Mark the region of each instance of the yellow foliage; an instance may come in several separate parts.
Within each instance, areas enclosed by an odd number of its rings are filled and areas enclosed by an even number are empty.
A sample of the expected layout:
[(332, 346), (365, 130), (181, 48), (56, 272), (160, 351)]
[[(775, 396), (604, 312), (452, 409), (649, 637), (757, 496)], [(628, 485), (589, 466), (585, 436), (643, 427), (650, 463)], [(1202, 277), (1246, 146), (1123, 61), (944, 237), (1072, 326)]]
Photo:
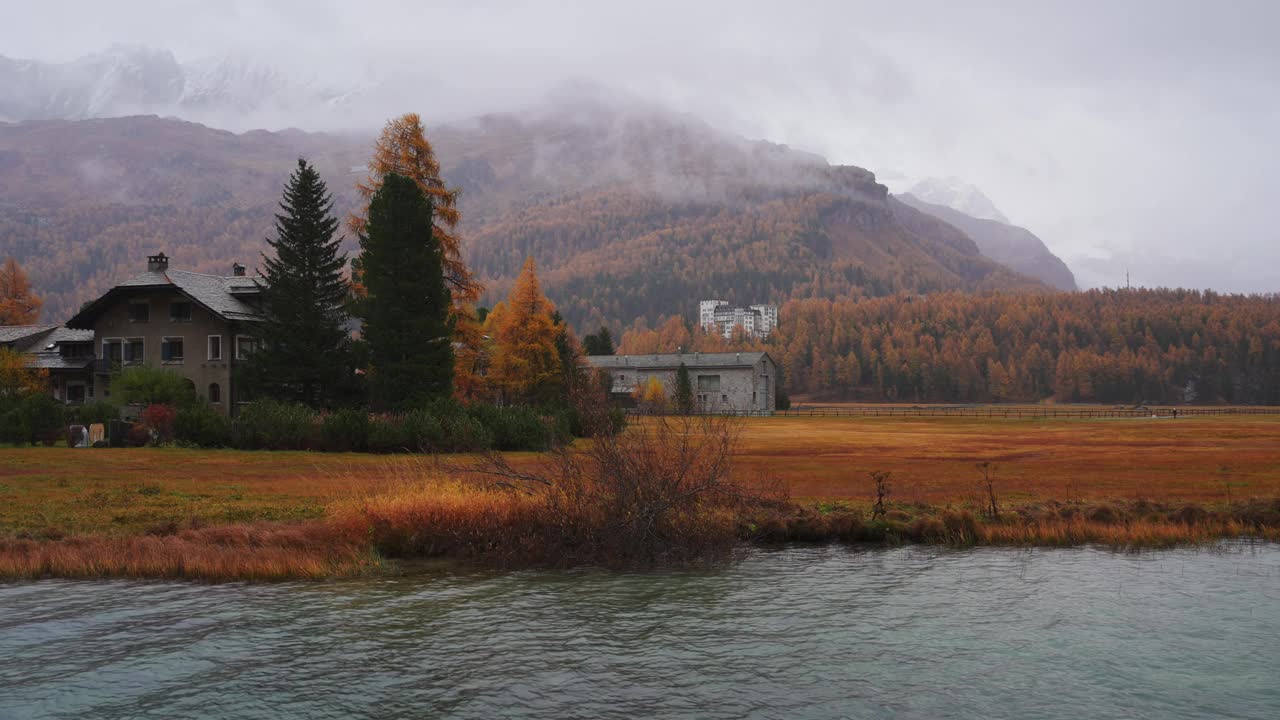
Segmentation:
[(542, 292), (537, 276), (534, 260), (529, 257), (506, 302), (497, 304), (486, 320), (485, 328), (494, 343), (488, 378), (510, 400), (526, 397), (533, 390), (557, 381), (560, 371), (560, 360), (556, 345), (558, 328), (553, 318), (555, 306)]
[(43, 369), (34, 369), (27, 367), (23, 356), (7, 348), (0, 347), (0, 397), (17, 397), (45, 391), (48, 384), (48, 371)]
[(638, 384), (633, 394), (638, 404), (651, 411), (659, 411), (665, 409), (667, 402), (667, 395), (664, 384), (656, 377), (649, 377), (645, 384)]
[(30, 283), (27, 276), (14, 258), (9, 257), (0, 269), (0, 325), (26, 325), (36, 323), (43, 301), (32, 292)]

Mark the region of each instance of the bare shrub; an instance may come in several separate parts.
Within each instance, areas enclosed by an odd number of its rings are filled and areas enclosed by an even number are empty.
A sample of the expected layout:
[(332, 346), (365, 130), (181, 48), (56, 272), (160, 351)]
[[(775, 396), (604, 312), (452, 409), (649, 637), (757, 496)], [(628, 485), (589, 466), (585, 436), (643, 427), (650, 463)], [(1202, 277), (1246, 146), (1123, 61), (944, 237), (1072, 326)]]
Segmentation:
[(875, 496), (876, 498), (872, 509), (871, 520), (884, 519), (886, 513), (885, 501), (890, 493), (890, 480), (893, 473), (885, 471), (873, 471), (868, 474), (873, 481)]
[(545, 529), (556, 533), (557, 544), (570, 557), (612, 563), (690, 560), (730, 549), (735, 540), (741, 510), (782, 501), (778, 485), (744, 483), (733, 474), (733, 462), (740, 437), (740, 421), (725, 416), (659, 416), (638, 423), (626, 432), (602, 434), (584, 447), (561, 447), (547, 454), (534, 469), (516, 469), (504, 455), (488, 454), (478, 471), (491, 479), (496, 486), (540, 497), (555, 525)]

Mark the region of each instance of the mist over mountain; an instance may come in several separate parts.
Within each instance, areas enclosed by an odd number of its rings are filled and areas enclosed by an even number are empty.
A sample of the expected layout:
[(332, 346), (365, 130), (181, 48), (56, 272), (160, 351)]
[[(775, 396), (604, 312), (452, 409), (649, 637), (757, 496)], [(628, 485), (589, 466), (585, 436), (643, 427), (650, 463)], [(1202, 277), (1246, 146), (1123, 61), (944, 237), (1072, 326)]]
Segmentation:
[[(570, 320), (582, 326), (688, 313), (708, 293), (736, 302), (993, 288), (1043, 287), (985, 256), (963, 231), (893, 199), (872, 173), (860, 167), (831, 165), (819, 156), (725, 133), (693, 117), (579, 87), (524, 113), (493, 114), (429, 129), (447, 181), (459, 187), (467, 259), (490, 290), (486, 303), (503, 296), (527, 255), (537, 258), (548, 290)], [(371, 151), (373, 135), (254, 131), (238, 134), (173, 119), (142, 116), (110, 119), (34, 121), (0, 126), (0, 239), (25, 266), (47, 300), (46, 316), (58, 320), (103, 289), (136, 272), (140, 258), (163, 248), (178, 266), (220, 273), (233, 261), (254, 263), (270, 230), (280, 188), (298, 156), (310, 158), (327, 181), (343, 214), (357, 206), (353, 187)]]
[[(930, 215), (934, 216), (961, 230), (975, 242), (983, 254), (1019, 272), (1035, 277), (1060, 290), (1072, 291), (1078, 289), (1073, 274), (1066, 264), (1046, 247), (1042, 240), (1025, 228), (1014, 226), (1005, 221), (971, 215), (952, 206), (924, 201), (911, 192), (895, 196), (902, 202)], [(1003, 218), (990, 202), (973, 202), (974, 194), (946, 195), (959, 204), (989, 216), (993, 214)]]

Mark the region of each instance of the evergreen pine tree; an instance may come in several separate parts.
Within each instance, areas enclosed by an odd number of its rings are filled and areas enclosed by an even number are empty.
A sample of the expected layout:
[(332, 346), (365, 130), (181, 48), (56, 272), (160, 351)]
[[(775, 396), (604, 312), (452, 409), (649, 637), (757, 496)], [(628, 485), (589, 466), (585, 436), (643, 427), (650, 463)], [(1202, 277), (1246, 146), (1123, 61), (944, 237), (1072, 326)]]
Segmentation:
[(597, 333), (588, 335), (583, 338), (584, 349), (588, 355), (611, 355), (615, 354), (615, 348), (611, 333), (607, 327), (602, 326)]
[(348, 258), (340, 249), (342, 239), (334, 236), (340, 223), (332, 214), (334, 203), (317, 171), (301, 158), (285, 189), (280, 206), (282, 213), (276, 215), (276, 237), (266, 239), (275, 256), (263, 255), (263, 291), (265, 320), (260, 331), (265, 343), (246, 363), (243, 375), (252, 392), (285, 401), (304, 403), (314, 407), (331, 407), (350, 399), (354, 378), (345, 305), (350, 287), (342, 274)]
[(393, 173), (384, 176), (382, 184), (372, 196), (360, 241), (360, 256), (365, 293), (357, 305), (369, 354), (370, 397), (374, 408), (404, 411), (451, 395), (454, 370), (452, 303), (444, 272), (442, 247), (432, 231), (433, 204), (413, 180)]
[(676, 380), (676, 387), (674, 393), (674, 400), (677, 412), (685, 415), (692, 414), (694, 407), (694, 394), (690, 374), (686, 365), (682, 361), (677, 371)]

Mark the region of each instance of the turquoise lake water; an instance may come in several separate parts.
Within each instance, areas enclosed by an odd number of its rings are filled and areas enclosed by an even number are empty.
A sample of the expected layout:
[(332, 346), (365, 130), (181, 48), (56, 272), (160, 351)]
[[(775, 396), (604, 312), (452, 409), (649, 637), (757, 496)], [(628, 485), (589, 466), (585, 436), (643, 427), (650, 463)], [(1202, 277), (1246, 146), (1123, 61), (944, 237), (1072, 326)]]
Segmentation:
[(350, 717), (731, 718), (1280, 718), (1280, 546), (1228, 543), (1209, 549), (1122, 554), (1099, 550), (1042, 550), (808, 547), (749, 552), (739, 562), (710, 569), (624, 573), (594, 571), (420, 576), (304, 584), (246, 585), (54, 581), (0, 586), (0, 718), (346, 718)]

